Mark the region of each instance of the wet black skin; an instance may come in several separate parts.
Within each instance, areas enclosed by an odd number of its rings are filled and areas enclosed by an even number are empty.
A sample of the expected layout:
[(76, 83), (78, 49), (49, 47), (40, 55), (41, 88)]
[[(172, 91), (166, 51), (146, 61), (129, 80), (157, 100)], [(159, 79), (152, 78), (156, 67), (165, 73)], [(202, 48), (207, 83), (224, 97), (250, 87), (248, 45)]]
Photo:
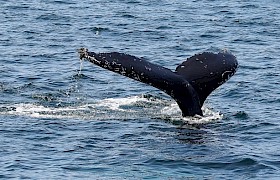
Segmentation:
[(84, 58), (101, 67), (128, 77), (155, 87), (163, 91), (172, 97), (178, 104), (182, 112), (182, 116), (186, 116), (203, 115), (201, 108), (208, 95), (215, 89), (231, 77), (235, 72), (238, 65), (236, 58), (232, 55), (227, 53), (220, 53), (216, 54), (210, 53), (204, 53), (193, 56), (177, 67), (175, 72), (172, 71), (166, 68), (149, 62), (141, 58), (122, 53), (115, 52), (107, 53), (99, 53), (89, 52), (84, 47), (79, 50), (81, 60)]

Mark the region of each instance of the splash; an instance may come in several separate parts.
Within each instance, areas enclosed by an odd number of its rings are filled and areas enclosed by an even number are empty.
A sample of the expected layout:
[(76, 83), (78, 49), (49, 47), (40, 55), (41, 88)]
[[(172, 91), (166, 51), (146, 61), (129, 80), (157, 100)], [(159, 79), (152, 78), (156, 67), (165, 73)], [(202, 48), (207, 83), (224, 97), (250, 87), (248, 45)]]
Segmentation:
[(223, 114), (219, 113), (221, 112), (216, 112), (211, 109), (207, 107), (203, 106), (202, 108), (203, 114), (203, 116), (201, 116), (197, 115), (193, 117), (183, 118), (183, 122), (184, 121), (188, 124), (204, 124), (209, 123), (220, 120), (223, 118)]
[(205, 124), (220, 120), (224, 117), (223, 116), (221, 113), (213, 111), (213, 110), (208, 107), (204, 106), (202, 107), (203, 115), (203, 116), (196, 115), (192, 117), (183, 117), (182, 118), (180, 109), (176, 103), (174, 102), (168, 106), (164, 107), (161, 112), (164, 116), (164, 118), (172, 122), (179, 121), (180, 121), (187, 124)]

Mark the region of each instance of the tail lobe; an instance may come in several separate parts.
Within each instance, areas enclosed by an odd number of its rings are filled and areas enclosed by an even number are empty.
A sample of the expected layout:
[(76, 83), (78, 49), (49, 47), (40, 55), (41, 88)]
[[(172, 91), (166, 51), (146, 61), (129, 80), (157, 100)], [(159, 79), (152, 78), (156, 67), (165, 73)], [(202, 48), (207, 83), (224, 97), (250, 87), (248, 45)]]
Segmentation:
[(185, 78), (193, 87), (197, 93), (199, 97), (201, 106), (205, 100), (209, 96), (211, 92), (217, 88), (229, 79), (235, 73), (238, 66), (238, 63), (236, 59), (232, 54), (226, 53), (219, 53), (217, 54), (205, 52), (204, 53), (195, 55), (189, 58), (184, 62), (177, 67), (175, 73)]

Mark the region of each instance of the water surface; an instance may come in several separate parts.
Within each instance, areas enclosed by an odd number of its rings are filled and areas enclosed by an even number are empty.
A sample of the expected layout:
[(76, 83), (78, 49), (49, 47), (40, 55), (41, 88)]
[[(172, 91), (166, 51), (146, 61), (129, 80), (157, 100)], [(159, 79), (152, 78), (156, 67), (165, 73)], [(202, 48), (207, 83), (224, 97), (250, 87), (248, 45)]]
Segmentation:
[[(279, 78), (280, 65), (279, 61), (280, 23), (279, 14), (280, 2), (271, 0), (237, 1), (226, 1), (196, 0), (185, 2), (164, 0), (153, 2), (143, 0), (103, 1), (52, 0), (42, 1), (19, 1), (7, 0), (0, 2), (0, 49), (1, 53), (0, 76), (0, 178), (9, 179), (162, 179), (278, 179), (280, 175), (279, 130), (280, 101)], [(205, 51), (218, 52), (227, 49), (236, 56), (240, 65), (236, 75), (209, 96), (204, 106), (205, 118), (182, 118), (179, 109), (174, 101), (157, 89), (110, 72), (84, 61), (81, 73), (80, 64), (76, 50), (81, 47), (86, 47), (93, 51), (100, 52), (118, 51), (146, 58), (150, 61), (164, 66), (173, 70), (188, 57)]]

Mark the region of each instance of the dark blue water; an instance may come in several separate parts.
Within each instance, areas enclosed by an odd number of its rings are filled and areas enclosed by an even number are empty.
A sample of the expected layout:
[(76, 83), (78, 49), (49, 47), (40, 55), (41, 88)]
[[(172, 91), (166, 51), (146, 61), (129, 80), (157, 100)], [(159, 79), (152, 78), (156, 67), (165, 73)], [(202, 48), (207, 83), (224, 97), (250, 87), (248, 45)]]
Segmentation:
[[(0, 15), (0, 153), (0, 178), (7, 179), (166, 179), (280, 179), (280, 89), (279, 85), (280, 77), (279, 68), (280, 34), (279, 1), (274, 0), (232, 1), (224, 1), (200, 0), (186, 1), (106, 0), (99, 1), (57, 0), (36, 1), (28, 0), (1, 0)], [(205, 117), (182, 118), (175, 102), (162, 92), (146, 85), (107, 71), (85, 62), (80, 73), (80, 64), (76, 50), (81, 47), (88, 47), (91, 51), (102, 52), (118, 51), (146, 58), (153, 62), (174, 70), (185, 59), (197, 53), (206, 51), (217, 52), (227, 49), (236, 56), (240, 65), (235, 76), (208, 97), (203, 109)]]

